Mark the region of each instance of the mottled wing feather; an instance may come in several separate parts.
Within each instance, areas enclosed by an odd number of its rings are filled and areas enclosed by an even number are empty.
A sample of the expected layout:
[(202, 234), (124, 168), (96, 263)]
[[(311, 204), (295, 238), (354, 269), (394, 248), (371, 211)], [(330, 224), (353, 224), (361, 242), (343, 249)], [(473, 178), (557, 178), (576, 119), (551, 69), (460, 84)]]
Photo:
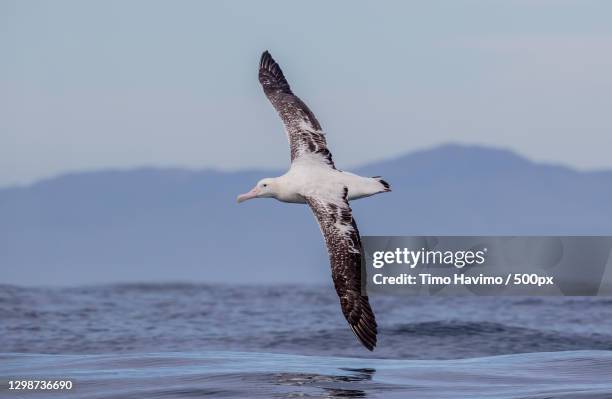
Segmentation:
[(316, 217), (324, 237), (330, 258), (333, 281), (340, 301), (342, 311), (352, 330), (364, 346), (369, 350), (373, 350), (377, 341), (377, 324), (367, 296), (362, 295), (361, 272), (361, 242), (358, 230), (347, 199), (348, 189), (344, 188), (335, 198), (306, 197), (306, 200)]
[(289, 141), (292, 162), (299, 157), (306, 155), (314, 155), (314, 158), (335, 169), (331, 154), (327, 147), (326, 139), (319, 123), (311, 110), (298, 97), (294, 95), (278, 64), (274, 60), (267, 50), (262, 55), (259, 70), (259, 80), (267, 97), (274, 107), (283, 121)]

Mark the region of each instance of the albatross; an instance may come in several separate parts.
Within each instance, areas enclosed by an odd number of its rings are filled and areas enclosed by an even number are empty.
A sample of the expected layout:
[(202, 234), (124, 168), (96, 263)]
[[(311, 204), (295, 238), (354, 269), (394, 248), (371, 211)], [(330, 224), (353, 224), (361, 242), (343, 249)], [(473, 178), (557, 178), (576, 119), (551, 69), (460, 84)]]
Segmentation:
[(262, 55), (259, 66), (259, 80), (266, 96), (282, 119), (289, 143), (291, 163), (289, 170), (282, 176), (262, 179), (248, 192), (237, 197), (238, 203), (255, 198), (272, 198), (289, 203), (307, 204), (313, 212), (323, 234), (330, 260), (332, 276), (343, 314), (356, 337), (370, 352), (377, 344), (377, 323), (361, 280), (361, 240), (349, 201), (391, 191), (389, 184), (380, 177), (363, 177), (336, 168), (320, 125), (313, 113), (292, 91), (281, 69), (266, 50)]

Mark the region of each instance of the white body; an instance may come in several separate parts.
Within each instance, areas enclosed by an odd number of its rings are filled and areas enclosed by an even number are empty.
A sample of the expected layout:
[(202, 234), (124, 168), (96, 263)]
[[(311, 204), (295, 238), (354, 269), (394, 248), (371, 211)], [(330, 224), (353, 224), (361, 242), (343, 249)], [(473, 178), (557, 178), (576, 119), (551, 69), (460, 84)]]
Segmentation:
[(274, 197), (280, 201), (292, 203), (306, 203), (304, 196), (327, 198), (337, 196), (344, 186), (348, 188), (348, 201), (367, 197), (382, 192), (387, 191), (377, 178), (364, 177), (348, 172), (333, 169), (315, 159), (309, 159), (309, 157), (301, 157), (293, 162), (289, 170), (283, 175), (274, 179), (276, 183)]

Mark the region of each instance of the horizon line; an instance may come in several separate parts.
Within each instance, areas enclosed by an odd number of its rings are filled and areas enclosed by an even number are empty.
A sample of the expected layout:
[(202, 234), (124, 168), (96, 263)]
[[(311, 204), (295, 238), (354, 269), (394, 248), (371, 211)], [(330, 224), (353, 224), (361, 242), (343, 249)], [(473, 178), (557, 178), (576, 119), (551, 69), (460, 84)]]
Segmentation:
[[(145, 171), (171, 171), (197, 173), (207, 172), (226, 173), (263, 172), (278, 172), (276, 168), (261, 168), (257, 167), (235, 168), (194, 167), (179, 165), (166, 165), (145, 164), (139, 165), (122, 167), (118, 166), (99, 167), (68, 170), (22, 183), (16, 183), (0, 184), (0, 190), (26, 188), (51, 181), (75, 175), (104, 173), (119, 173)], [(505, 147), (491, 145), (456, 142), (450, 142), (433, 145), (392, 156), (349, 167), (354, 170), (378, 163), (395, 161), (408, 156), (430, 152), (445, 148), (453, 148), (474, 149), (503, 152), (530, 163), (541, 166), (557, 167), (578, 173), (612, 173), (612, 168), (590, 169), (582, 169), (561, 162), (537, 161), (528, 157), (516, 150)]]

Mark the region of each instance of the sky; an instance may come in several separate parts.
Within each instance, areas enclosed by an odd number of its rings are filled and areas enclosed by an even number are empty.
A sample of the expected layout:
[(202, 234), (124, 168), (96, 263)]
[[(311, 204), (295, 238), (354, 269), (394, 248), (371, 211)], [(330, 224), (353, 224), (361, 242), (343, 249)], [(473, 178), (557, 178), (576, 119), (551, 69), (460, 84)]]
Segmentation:
[(67, 172), (149, 166), (172, 166), (234, 170), (248, 168), (282, 168), (288, 166), (289, 154), (281, 123), (262, 93), (256, 77), (260, 53), (268, 48), (283, 69), (293, 89), (314, 111), (326, 132), (337, 166), (346, 168), (449, 142), (480, 144), (511, 149), (537, 161), (566, 164), (579, 169), (612, 169), (612, 23), (612, 1), (525, 0), (381, 1), (318, 1), (298, 2), (276, 1), (0, 1), (0, 186), (28, 183)]

